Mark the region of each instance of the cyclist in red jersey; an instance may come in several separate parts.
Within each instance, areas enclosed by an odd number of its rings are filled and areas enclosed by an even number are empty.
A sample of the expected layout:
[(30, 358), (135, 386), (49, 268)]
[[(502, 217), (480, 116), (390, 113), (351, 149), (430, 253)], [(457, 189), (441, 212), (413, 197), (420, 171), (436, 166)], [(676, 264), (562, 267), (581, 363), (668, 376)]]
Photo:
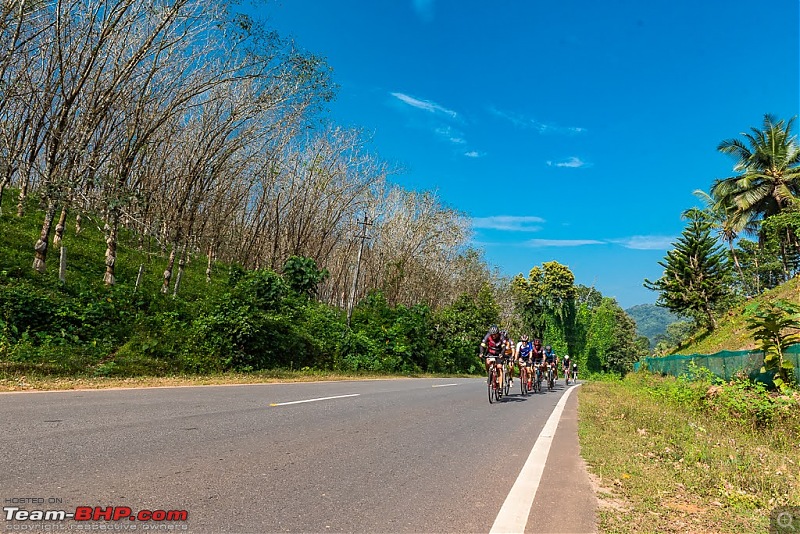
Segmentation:
[(505, 346), (504, 341), (497, 326), (492, 325), (482, 341), (480, 348), (480, 356), (484, 361), (487, 374), (487, 384), (489, 379), (489, 358), (495, 358), (494, 364), (497, 368), (497, 377), (502, 376), (503, 356)]

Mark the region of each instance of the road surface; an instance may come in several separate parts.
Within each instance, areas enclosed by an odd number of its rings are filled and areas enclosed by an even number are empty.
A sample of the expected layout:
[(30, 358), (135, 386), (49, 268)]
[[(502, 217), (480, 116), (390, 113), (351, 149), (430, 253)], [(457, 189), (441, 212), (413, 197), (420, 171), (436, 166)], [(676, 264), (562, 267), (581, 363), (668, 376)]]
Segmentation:
[[(491, 532), (516, 483), (531, 483), (531, 451), (566, 388), (561, 380), (556, 390), (522, 398), (517, 387), (504, 403), (489, 405), (482, 379), (398, 379), (388, 380), (0, 394), (0, 498), (4, 503), (4, 531), (73, 531), (77, 529), (198, 532)], [(583, 532), (593, 530), (593, 517), (578, 517), (570, 526), (549, 517), (550, 501), (564, 502), (564, 495), (580, 490), (588, 500), (576, 508), (579, 516), (589, 516), (591, 503), (585, 484), (579, 488), (562, 478), (565, 473), (582, 483), (575, 430), (573, 393), (566, 404), (561, 433), (545, 432), (553, 446), (526, 532)], [(100, 514), (87, 521), (40, 521), (21, 518), (35, 510), (76, 512)], [(132, 519), (140, 510), (186, 512), (161, 522), (135, 521), (124, 515), (129, 508)], [(122, 516), (118, 521), (106, 521), (112, 509)], [(517, 486), (516, 495), (530, 495), (530, 488)], [(520, 503), (511, 502), (512, 514), (520, 514)]]

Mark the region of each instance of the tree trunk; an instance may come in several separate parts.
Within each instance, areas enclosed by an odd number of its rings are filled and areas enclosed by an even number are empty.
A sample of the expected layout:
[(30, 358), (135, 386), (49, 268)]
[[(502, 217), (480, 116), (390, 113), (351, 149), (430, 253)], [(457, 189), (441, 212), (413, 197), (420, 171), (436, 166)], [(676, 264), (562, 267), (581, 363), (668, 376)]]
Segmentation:
[(60, 249), (59, 277), (60, 283), (66, 283), (66, 256), (67, 248), (62, 246)]
[(20, 219), (24, 214), (24, 204), (27, 197), (28, 179), (24, 179), (22, 184), (18, 198), (17, 211), (17, 215)]
[(7, 178), (0, 182), (0, 217), (3, 213), (2, 206), (5, 189), (10, 182), (10, 178)]
[(739, 262), (738, 257), (733, 246), (732, 241), (728, 241), (730, 251), (736, 268), (739, 274), (742, 283), (744, 283), (745, 279), (741, 266)]
[(137, 276), (134, 289), (134, 293), (136, 292), (141, 284), (141, 281), (143, 276), (144, 268), (144, 264), (140, 264), (140, 265)]
[(60, 246), (63, 240), (63, 236), (65, 228), (66, 220), (68, 209), (66, 203), (62, 208), (60, 216), (57, 224), (55, 229), (55, 233), (53, 239), (53, 244), (54, 248)]
[(52, 224), (57, 206), (54, 200), (49, 200), (39, 239), (34, 246), (35, 256), (33, 264), (33, 269), (40, 273), (44, 273), (46, 269), (46, 260), (49, 236)]
[(713, 315), (711, 308), (706, 303), (705, 310), (709, 321), (710, 329), (711, 330), (716, 330), (717, 328), (717, 322), (714, 316)]
[(177, 247), (177, 243), (173, 243), (173, 246), (169, 256), (168, 263), (163, 275), (163, 281), (161, 291), (163, 294), (167, 294), (169, 290), (169, 286), (172, 276), (172, 272), (174, 265)]
[(115, 284), (115, 270), (118, 229), (119, 215), (117, 209), (112, 209), (110, 215), (110, 220), (109, 229), (106, 240), (107, 248), (105, 254), (105, 262), (106, 268), (103, 281), (107, 287)]
[(212, 267), (213, 255), (213, 246), (209, 246), (208, 251), (208, 260), (206, 272), (206, 282), (209, 283), (211, 282)]
[(184, 245), (179, 257), (178, 264), (178, 271), (175, 282), (173, 290), (173, 298), (176, 297), (180, 287), (180, 283), (183, 275), (186, 261), (185, 260), (187, 245)]

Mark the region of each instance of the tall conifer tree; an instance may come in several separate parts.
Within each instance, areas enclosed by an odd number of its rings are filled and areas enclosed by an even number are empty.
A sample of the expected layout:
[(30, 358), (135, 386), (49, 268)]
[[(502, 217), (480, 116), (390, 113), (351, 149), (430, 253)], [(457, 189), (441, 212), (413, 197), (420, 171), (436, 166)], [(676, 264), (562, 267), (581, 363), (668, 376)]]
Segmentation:
[(728, 284), (730, 269), (723, 251), (711, 233), (712, 226), (700, 210), (694, 209), (686, 211), (685, 216), (689, 221), (687, 226), (665, 258), (659, 264), (665, 269), (662, 277), (655, 281), (645, 280), (644, 287), (660, 293), (656, 304), (679, 314), (696, 318), (713, 330), (718, 326), (712, 310), (730, 293)]

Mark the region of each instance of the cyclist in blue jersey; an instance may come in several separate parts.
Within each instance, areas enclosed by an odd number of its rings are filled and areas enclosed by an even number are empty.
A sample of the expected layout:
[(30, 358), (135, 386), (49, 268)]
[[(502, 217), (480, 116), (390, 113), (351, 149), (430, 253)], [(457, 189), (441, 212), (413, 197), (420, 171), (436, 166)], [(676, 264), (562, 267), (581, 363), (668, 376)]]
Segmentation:
[(546, 363), (550, 367), (554, 370), (554, 380), (557, 380), (558, 377), (557, 372), (557, 358), (555, 353), (551, 345), (547, 345), (544, 349), (544, 355)]
[(530, 373), (532, 369), (533, 344), (529, 339), (528, 335), (523, 334), (517, 344), (515, 352), (516, 358), (520, 371), (520, 380), (531, 382)]

